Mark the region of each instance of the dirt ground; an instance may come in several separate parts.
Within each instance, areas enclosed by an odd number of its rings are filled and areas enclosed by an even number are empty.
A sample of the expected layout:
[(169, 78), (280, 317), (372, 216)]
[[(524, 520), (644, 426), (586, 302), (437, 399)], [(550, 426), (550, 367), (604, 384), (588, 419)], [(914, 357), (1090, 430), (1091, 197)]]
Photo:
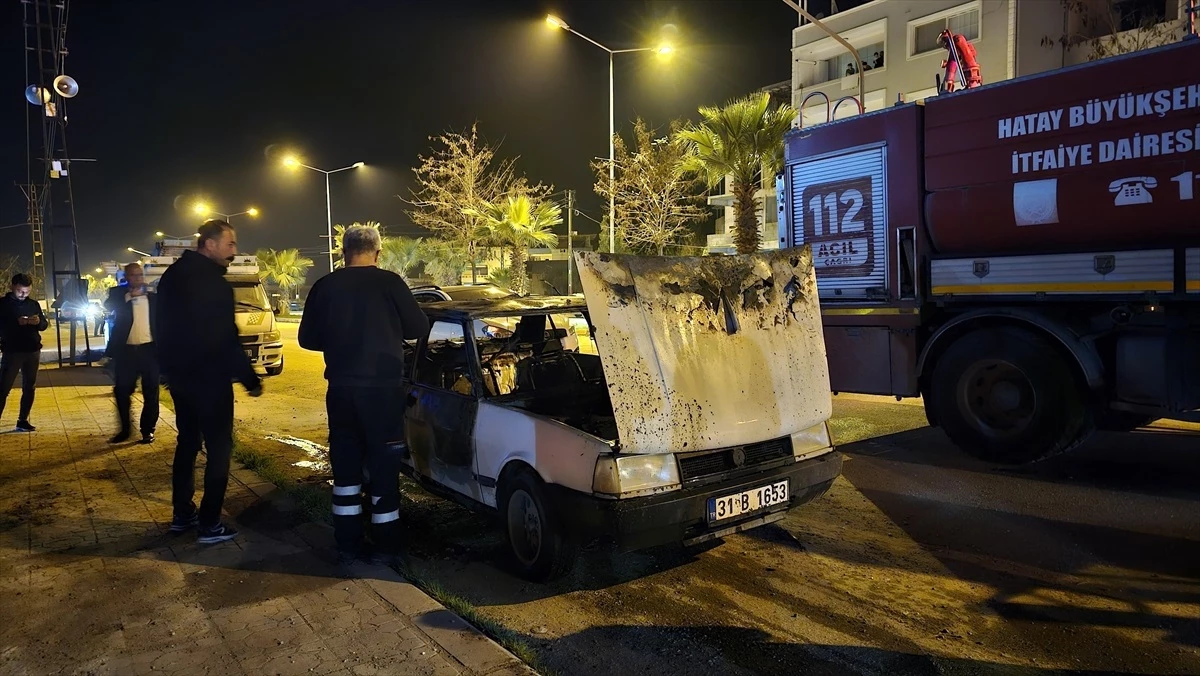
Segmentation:
[[(1078, 451), (1036, 468), (999, 468), (958, 454), (939, 431), (927, 427), (919, 403), (846, 395), (835, 398), (834, 435), (847, 460), (843, 475), (826, 496), (773, 524), (696, 551), (669, 548), (626, 554), (588, 551), (569, 578), (548, 586), (529, 584), (509, 574), (502, 539), (490, 521), (406, 485), (405, 517), (417, 573), (476, 604), (484, 614), (525, 635), (551, 667), (564, 674), (1043, 674), (1096, 672), (1200, 675), (1200, 434), (1161, 425), (1126, 435), (1100, 435)], [(294, 439), (325, 444), (321, 357), (295, 347), (293, 325), (285, 328), (286, 372), (268, 380), (266, 397), (238, 400), (239, 432), (289, 464), (313, 460)], [(298, 475), (315, 471), (310, 467), (293, 467)]]

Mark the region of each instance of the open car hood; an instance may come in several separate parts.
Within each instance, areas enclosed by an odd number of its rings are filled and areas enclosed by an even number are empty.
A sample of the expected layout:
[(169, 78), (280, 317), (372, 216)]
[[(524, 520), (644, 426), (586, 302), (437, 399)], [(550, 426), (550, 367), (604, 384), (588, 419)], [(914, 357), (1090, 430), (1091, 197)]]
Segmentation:
[(577, 252), (578, 266), (615, 415), (621, 452), (633, 453), (687, 452), (756, 443), (805, 431), (831, 417), (831, 394), (811, 249), (807, 247), (734, 256), (696, 257), (648, 257), (590, 252)]

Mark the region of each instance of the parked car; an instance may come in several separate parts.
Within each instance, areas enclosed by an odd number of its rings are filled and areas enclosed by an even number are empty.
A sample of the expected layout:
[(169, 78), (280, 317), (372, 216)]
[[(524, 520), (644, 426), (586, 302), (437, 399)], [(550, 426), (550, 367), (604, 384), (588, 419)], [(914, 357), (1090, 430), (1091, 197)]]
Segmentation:
[[(431, 335), (411, 343), (403, 471), (431, 491), (499, 516), (519, 571), (531, 580), (546, 581), (570, 571), (580, 544), (600, 538), (629, 550), (667, 543), (698, 543), (780, 520), (788, 510), (824, 494), (841, 471), (842, 460), (830, 441), (831, 398), (811, 256), (806, 249), (717, 258), (661, 259), (586, 253), (579, 264), (586, 297), (503, 297), (426, 303)], [(480, 334), (477, 323), (512, 326), (507, 336)], [(581, 320), (589, 339), (569, 348), (564, 344)]]
[(468, 301), (473, 300), (496, 299), (514, 297), (518, 295), (513, 291), (491, 283), (450, 286), (424, 285), (413, 287), (411, 291), (418, 302), (434, 302), (454, 300)]

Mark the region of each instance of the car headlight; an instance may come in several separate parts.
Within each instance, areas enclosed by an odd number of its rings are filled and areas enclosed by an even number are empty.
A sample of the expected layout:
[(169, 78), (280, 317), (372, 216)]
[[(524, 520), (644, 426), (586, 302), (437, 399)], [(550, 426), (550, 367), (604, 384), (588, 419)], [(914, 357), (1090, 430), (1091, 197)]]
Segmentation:
[(818, 424), (807, 429), (792, 435), (793, 454), (797, 460), (818, 456), (833, 449), (826, 420)]
[(601, 456), (597, 459), (593, 480), (593, 492), (613, 497), (631, 497), (677, 489), (681, 484), (676, 459), (673, 454), (639, 454), (629, 455)]
[(264, 335), (264, 342), (277, 342), (281, 341), (281, 332), (277, 330), (269, 332)]

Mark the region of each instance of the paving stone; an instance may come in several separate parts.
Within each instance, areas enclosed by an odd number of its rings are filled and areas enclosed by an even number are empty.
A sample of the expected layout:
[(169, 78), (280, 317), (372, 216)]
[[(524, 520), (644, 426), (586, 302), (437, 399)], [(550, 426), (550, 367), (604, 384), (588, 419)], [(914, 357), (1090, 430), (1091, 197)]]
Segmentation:
[[(173, 414), (164, 409), (155, 444), (107, 445), (116, 423), (110, 384), (96, 369), (47, 369), (36, 402), (38, 433), (0, 436), (0, 513), (11, 516), (0, 534), (0, 598), (4, 598), (0, 637), (0, 673), (186, 674), (416, 674), (436, 676), (521, 673), (517, 660), (389, 569), (368, 566), (366, 579), (338, 580), (311, 552), (332, 545), (332, 530), (324, 524), (305, 524), (280, 532), (258, 532), (237, 523), (237, 514), (259, 501), (279, 498), (277, 489), (237, 463), (229, 484), (223, 517), (243, 532), (237, 540), (213, 546), (198, 546), (195, 531), (174, 535), (166, 533), (171, 517), (171, 465), (175, 438)], [(201, 498), (204, 454), (197, 461), (197, 501)]]

